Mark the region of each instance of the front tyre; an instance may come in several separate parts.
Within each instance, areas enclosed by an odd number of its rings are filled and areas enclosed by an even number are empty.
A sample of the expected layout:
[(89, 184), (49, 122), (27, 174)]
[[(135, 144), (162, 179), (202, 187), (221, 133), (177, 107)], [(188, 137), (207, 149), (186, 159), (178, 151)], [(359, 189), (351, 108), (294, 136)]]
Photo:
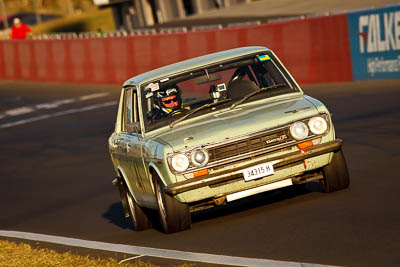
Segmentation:
[(122, 201), (126, 202), (122, 204), (125, 204), (132, 222), (134, 230), (136, 231), (140, 231), (148, 229), (152, 227), (151, 221), (149, 220), (147, 216), (144, 212), (143, 210), (136, 202), (129, 190), (125, 187), (123, 191), (121, 193)]
[(340, 151), (335, 152), (332, 159), (331, 163), (322, 169), (324, 178), (320, 180), (323, 191), (326, 193), (332, 192), (348, 188), (350, 184), (349, 172), (347, 166), (342, 150), (338, 150)]
[(191, 220), (190, 213), (188, 205), (179, 202), (173, 197), (165, 193), (163, 184), (159, 178), (157, 174), (153, 173), (152, 177), (155, 193), (157, 199), (158, 209), (160, 219), (160, 223), (165, 233), (172, 233), (182, 231), (190, 228), (191, 224)]

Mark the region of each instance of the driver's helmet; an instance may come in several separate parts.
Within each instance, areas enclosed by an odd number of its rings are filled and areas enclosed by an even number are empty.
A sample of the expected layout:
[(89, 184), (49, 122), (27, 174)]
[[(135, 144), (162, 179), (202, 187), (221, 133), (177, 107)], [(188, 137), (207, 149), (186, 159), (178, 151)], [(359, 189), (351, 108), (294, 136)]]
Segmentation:
[(159, 102), (161, 108), (164, 112), (169, 113), (173, 112), (173, 111), (181, 109), (182, 105), (182, 100), (180, 90), (176, 85), (172, 87), (170, 87), (167, 89), (158, 91), (157, 94)]

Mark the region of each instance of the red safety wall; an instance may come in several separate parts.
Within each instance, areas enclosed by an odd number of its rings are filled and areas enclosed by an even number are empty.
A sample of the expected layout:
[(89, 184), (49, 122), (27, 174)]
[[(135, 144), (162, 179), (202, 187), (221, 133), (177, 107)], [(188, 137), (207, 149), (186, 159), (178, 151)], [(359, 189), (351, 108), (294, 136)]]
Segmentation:
[(185, 59), (227, 49), (251, 45), (267, 46), (274, 51), (299, 83), (314, 83), (352, 81), (352, 73), (347, 20), (347, 14), (330, 16), (286, 21), (236, 28), (229, 28), (218, 30), (167, 34), (147, 35), (127, 37), (60, 40), (44, 40), (0, 41), (0, 78), (16, 80), (51, 81), (60, 82), (89, 83), (120, 83), (137, 74), (162, 66)]

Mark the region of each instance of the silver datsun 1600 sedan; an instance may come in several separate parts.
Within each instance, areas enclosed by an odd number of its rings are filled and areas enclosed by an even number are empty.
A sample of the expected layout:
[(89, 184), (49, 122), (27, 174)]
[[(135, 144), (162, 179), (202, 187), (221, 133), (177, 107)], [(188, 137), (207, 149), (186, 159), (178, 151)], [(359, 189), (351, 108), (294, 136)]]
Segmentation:
[(191, 228), (191, 212), (220, 205), (266, 191), (319, 180), (324, 192), (331, 192), (349, 187), (349, 174), (341, 148), (342, 140), (336, 138), (329, 110), (319, 101), (304, 94), (300, 87), (272, 51), (264, 47), (244, 47), (201, 56), (173, 64), (133, 77), (125, 82), (122, 89), (115, 129), (108, 141), (110, 154), (117, 178), (112, 182), (119, 188), (126, 217), (130, 217), (135, 230), (143, 230), (153, 226), (148, 214), (149, 209), (157, 210), (160, 225), (167, 234)]

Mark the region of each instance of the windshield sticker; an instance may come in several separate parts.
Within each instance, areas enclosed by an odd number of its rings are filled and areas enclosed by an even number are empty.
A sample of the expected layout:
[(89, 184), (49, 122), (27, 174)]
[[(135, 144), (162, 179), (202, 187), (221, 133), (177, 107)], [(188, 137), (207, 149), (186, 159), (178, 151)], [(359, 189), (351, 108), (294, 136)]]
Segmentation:
[(271, 58), (267, 55), (260, 55), (262, 56), (257, 56), (258, 60), (261, 62), (271, 60)]
[(152, 97), (153, 96), (153, 92), (145, 92), (145, 97), (148, 98)]
[(149, 91), (151, 90), (152, 92), (160, 90), (159, 89), (159, 83), (151, 83), (147, 85), (146, 90), (150, 90)]

